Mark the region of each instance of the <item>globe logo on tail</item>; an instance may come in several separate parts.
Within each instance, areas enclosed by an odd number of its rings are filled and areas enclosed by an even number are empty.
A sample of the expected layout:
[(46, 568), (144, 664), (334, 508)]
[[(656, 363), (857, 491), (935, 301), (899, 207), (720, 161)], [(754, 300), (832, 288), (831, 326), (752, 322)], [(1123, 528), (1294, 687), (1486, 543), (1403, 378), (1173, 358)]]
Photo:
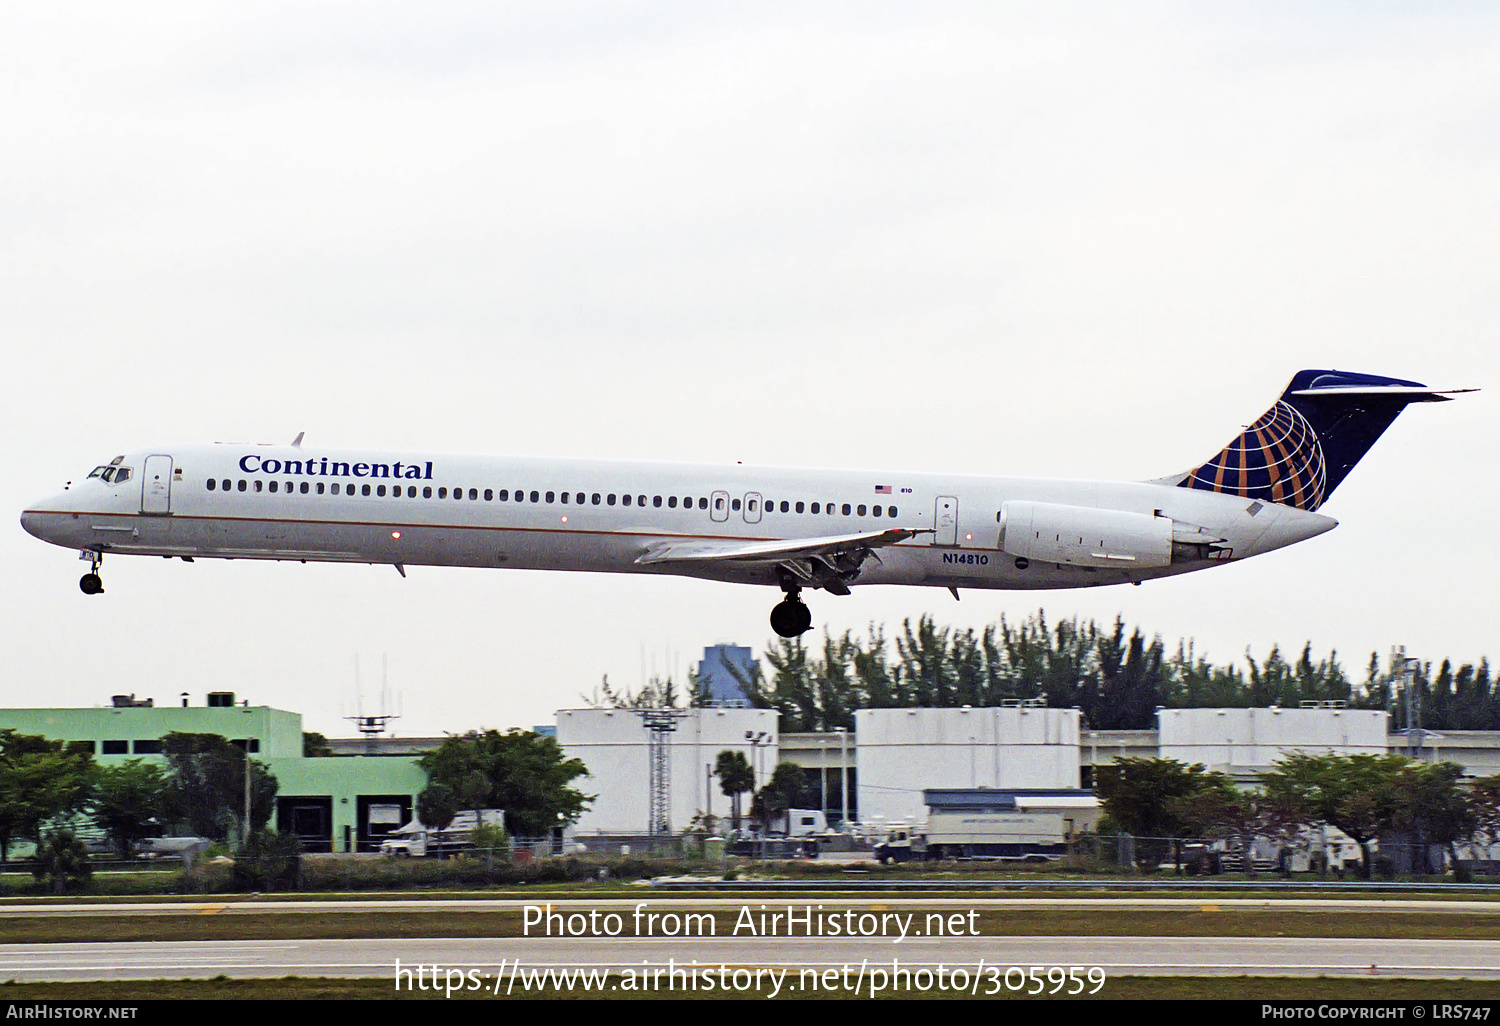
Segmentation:
[(1317, 435), (1302, 414), (1285, 401), (1280, 401), (1211, 460), (1190, 472), (1179, 486), (1220, 492), (1314, 511), (1324, 502), (1327, 476), (1323, 451)]

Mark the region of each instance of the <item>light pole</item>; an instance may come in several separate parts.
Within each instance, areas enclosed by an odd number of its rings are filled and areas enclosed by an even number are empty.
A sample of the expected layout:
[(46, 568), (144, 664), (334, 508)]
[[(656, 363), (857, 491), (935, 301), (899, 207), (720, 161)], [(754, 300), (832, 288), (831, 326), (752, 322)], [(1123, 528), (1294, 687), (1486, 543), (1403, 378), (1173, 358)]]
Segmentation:
[(840, 742), (841, 814), (840, 828), (844, 831), (848, 830), (847, 742), (847, 728), (835, 727), (834, 731), (839, 735)]
[[(760, 748), (770, 743), (768, 731), (745, 731), (746, 741), (752, 746), (752, 758), (751, 762), (752, 774), (752, 804), (756, 793), (759, 789)], [(765, 824), (761, 822), (761, 832), (764, 833)]]
[(821, 809), (826, 827), (828, 809), (828, 804), (826, 791), (828, 783), (827, 752), (827, 740), (826, 733), (820, 736), (820, 787)]

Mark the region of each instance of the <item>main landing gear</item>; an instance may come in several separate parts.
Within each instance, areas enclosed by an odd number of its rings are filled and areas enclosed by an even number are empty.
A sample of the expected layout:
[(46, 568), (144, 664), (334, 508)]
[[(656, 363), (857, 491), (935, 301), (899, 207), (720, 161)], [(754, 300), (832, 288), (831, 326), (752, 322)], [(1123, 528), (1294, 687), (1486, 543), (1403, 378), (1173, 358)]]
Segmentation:
[(102, 554), (95, 551), (87, 551), (80, 557), (89, 559), (91, 563), (91, 570), (80, 578), (79, 587), (85, 595), (103, 594), (104, 589), (99, 572), (102, 561)]
[(787, 596), (771, 610), (770, 623), (776, 634), (785, 638), (797, 637), (811, 628), (812, 614), (800, 597), (800, 586), (788, 585), (783, 587)]

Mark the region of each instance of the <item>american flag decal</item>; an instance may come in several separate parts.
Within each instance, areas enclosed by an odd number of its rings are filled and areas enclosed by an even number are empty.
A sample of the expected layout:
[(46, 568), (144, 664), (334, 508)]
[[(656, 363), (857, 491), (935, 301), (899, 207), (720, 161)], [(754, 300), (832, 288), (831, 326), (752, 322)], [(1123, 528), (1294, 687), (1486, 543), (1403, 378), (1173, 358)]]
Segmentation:
[(892, 494), (892, 488), (888, 485), (875, 485), (875, 494)]

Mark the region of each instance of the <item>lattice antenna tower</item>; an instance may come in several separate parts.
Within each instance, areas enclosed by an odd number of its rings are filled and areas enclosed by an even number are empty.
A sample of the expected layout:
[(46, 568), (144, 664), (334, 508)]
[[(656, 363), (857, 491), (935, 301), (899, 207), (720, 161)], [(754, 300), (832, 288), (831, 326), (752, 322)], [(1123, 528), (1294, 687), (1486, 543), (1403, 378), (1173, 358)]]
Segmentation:
[(648, 735), (648, 835), (653, 836), (670, 834), (670, 760), (669, 737), (677, 728), (677, 722), (686, 713), (675, 709), (644, 709), (638, 711)]

